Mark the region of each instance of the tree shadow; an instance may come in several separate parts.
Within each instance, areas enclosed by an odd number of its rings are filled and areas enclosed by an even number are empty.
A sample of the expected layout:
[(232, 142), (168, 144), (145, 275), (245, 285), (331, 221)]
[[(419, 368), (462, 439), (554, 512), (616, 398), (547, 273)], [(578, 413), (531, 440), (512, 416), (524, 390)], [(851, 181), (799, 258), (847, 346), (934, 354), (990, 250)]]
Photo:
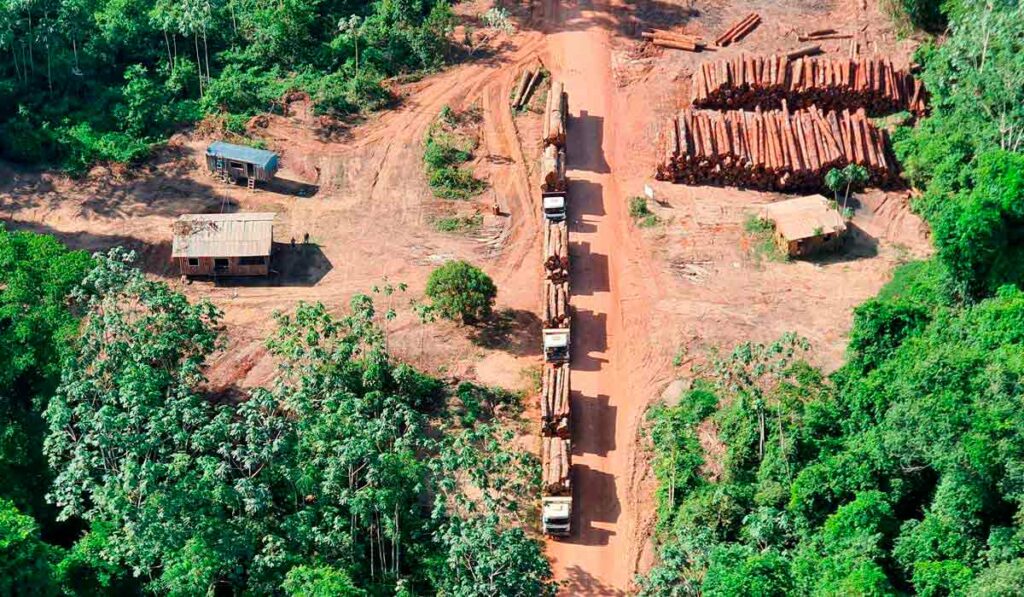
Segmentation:
[(567, 568), (567, 577), (561, 586), (562, 594), (571, 595), (583, 595), (599, 597), (624, 597), (628, 594), (624, 591), (608, 586), (583, 569), (579, 566), (572, 566)]
[(542, 323), (538, 315), (530, 311), (509, 308), (494, 313), (490, 319), (471, 328), (470, 339), (474, 344), (485, 348), (503, 350), (517, 356), (536, 356), (542, 353), (539, 339), (541, 335)]

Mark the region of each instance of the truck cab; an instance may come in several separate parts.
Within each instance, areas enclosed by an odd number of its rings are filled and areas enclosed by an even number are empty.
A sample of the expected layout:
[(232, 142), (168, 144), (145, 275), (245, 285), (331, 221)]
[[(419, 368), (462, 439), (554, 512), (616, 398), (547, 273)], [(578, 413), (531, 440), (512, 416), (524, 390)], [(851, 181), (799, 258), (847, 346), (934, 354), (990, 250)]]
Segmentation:
[(542, 192), (542, 207), (545, 218), (550, 221), (555, 222), (565, 221), (566, 217), (566, 193), (563, 191)]
[(570, 336), (569, 329), (565, 328), (559, 328), (557, 329), (545, 329), (542, 331), (543, 341), (543, 346), (545, 361), (552, 363), (564, 363), (569, 361), (570, 357)]
[(565, 537), (570, 535), (571, 527), (571, 514), (572, 498), (569, 496), (549, 497), (542, 497), (542, 527), (543, 533), (547, 535)]

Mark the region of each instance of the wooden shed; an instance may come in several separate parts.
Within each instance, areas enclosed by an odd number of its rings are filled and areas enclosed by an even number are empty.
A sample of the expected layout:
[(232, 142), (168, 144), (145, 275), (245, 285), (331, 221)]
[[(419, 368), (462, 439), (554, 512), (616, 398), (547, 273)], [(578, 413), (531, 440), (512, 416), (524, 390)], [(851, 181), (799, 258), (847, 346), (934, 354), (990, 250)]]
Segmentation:
[(819, 251), (834, 250), (840, 246), (847, 227), (842, 216), (829, 200), (820, 195), (811, 195), (769, 204), (762, 209), (761, 217), (774, 225), (776, 242), (789, 255), (794, 257), (810, 255)]
[(189, 214), (180, 216), (173, 226), (172, 258), (177, 264), (182, 275), (195, 276), (260, 276), (269, 274), (272, 248), (274, 213), (234, 213), (230, 214)]
[(252, 188), (256, 182), (268, 182), (273, 179), (279, 165), (279, 157), (275, 152), (217, 141), (209, 146), (206, 152), (207, 165), (211, 172), (232, 180), (246, 179)]

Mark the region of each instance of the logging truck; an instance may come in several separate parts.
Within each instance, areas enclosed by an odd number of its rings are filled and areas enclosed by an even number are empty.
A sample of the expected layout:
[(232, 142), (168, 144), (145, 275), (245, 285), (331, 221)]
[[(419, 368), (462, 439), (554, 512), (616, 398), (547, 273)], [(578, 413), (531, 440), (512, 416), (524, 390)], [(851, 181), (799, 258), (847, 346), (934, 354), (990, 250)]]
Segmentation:
[(541, 189), (543, 214), (548, 221), (557, 222), (565, 220), (567, 198), (566, 161), (564, 148), (560, 148), (554, 145), (546, 145), (541, 160), (541, 176), (542, 180)]
[(568, 328), (547, 328), (542, 330), (544, 357), (547, 362), (552, 363), (567, 363), (570, 359), (570, 332)]
[(572, 499), (571, 472), (571, 448), (569, 440), (556, 437), (543, 437), (542, 453), (543, 481), (541, 500), (542, 512), (542, 529), (545, 534), (560, 537), (568, 536), (571, 531)]

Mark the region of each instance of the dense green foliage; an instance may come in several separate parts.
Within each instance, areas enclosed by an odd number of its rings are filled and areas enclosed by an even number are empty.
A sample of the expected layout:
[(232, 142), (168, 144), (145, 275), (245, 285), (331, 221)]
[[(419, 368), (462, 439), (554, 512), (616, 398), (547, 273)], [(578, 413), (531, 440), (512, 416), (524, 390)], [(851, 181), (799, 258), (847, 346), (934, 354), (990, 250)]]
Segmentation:
[[(1024, 240), (1024, 183), (1021, 45), (1024, 12), (1006, 3), (969, 4), (945, 3), (953, 34), (943, 45), (923, 49), (924, 77), (932, 94), (932, 114), (912, 130), (903, 130), (897, 149), (911, 181), (925, 191), (915, 206), (934, 227), (935, 258), (902, 266), (879, 294), (856, 309), (845, 365), (828, 377), (804, 363), (806, 346), (790, 335), (771, 345), (745, 344), (713, 362), (679, 404), (652, 409), (649, 422), (657, 476), (660, 563), (640, 581), (645, 595), (1019, 595), (1024, 584), (1024, 450), (1024, 308), (1022, 244)], [(707, 451), (697, 437), (712, 430), (722, 449)]]
[(95, 161), (129, 162), (145, 156), (151, 144), (162, 140), (174, 126), (212, 114), (246, 115), (272, 109), (287, 91), (308, 92), (321, 112), (347, 113), (380, 107), (389, 100), (381, 79), (400, 73), (435, 68), (445, 60), (452, 15), (444, 0), (377, 0), (369, 3), (346, 0), (182, 0), (3, 0), (0, 4), (0, 120), (0, 157), (26, 163), (57, 162), (78, 170)]
[(988, 295), (1004, 283), (1020, 284), (1024, 275), (1024, 212), (1021, 152), (1024, 148), (1024, 32), (1024, 9), (1015, 2), (963, 3), (951, 24), (952, 35), (939, 46), (927, 45), (918, 52), (925, 66), (922, 77), (930, 94), (931, 115), (914, 128), (899, 130), (895, 147), (909, 181), (924, 191), (915, 206), (933, 227), (939, 260), (946, 273), (945, 291), (958, 300), (972, 300)]
[(497, 289), (490, 277), (480, 269), (464, 261), (451, 261), (434, 270), (429, 277), (425, 291), (426, 297), (430, 300), (429, 311), (445, 319), (458, 320), (464, 323), (472, 323), (490, 316)]
[(90, 259), (84, 253), (68, 251), (53, 238), (24, 232), (10, 233), (0, 223), (0, 479), (19, 481), (0, 483), (0, 499), (8, 498), (25, 513), (39, 515), (44, 520), (52, 516), (44, 499), (49, 480), (41, 448), (45, 427), (40, 415), (59, 381), (61, 361), (70, 340), (77, 334), (77, 321), (67, 308), (66, 297), (90, 266)]
[[(0, 592), (92, 594), (149, 592), (182, 595), (228, 593), (310, 595), (429, 594), (474, 595), (534, 595), (551, 593), (550, 569), (538, 542), (524, 533), (522, 507), (536, 492), (538, 468), (533, 456), (508, 448), (510, 434), (494, 416), (494, 405), (514, 400), (507, 394), (465, 383), (455, 390), (389, 357), (381, 323), (395, 313), (378, 313), (370, 296), (356, 295), (346, 316), (336, 319), (321, 305), (300, 305), (293, 314), (277, 315), (277, 330), (266, 344), (281, 366), (272, 386), (255, 388), (240, 402), (211, 400), (202, 374), (206, 361), (221, 345), (220, 312), (208, 303), (194, 304), (130, 266), (131, 256), (118, 251), (89, 258), (61, 250), (50, 237), (5, 234), (4, 250), (21, 250), (9, 262), (25, 279), (12, 275), (7, 302), (14, 304), (23, 285), (35, 292), (52, 289), (56, 309), (37, 341), (61, 339), (67, 350), (55, 350), (28, 378), (59, 374), (59, 386), (26, 407), (34, 417), (45, 407), (45, 450), (50, 468), (42, 483), (15, 470), (4, 485), (17, 497), (28, 488), (48, 494), (60, 518), (84, 525), (63, 547), (45, 542), (33, 517), (14, 503), (0, 498)], [(389, 296), (399, 290), (388, 285), (378, 291)], [(80, 329), (68, 308), (83, 315)]]

